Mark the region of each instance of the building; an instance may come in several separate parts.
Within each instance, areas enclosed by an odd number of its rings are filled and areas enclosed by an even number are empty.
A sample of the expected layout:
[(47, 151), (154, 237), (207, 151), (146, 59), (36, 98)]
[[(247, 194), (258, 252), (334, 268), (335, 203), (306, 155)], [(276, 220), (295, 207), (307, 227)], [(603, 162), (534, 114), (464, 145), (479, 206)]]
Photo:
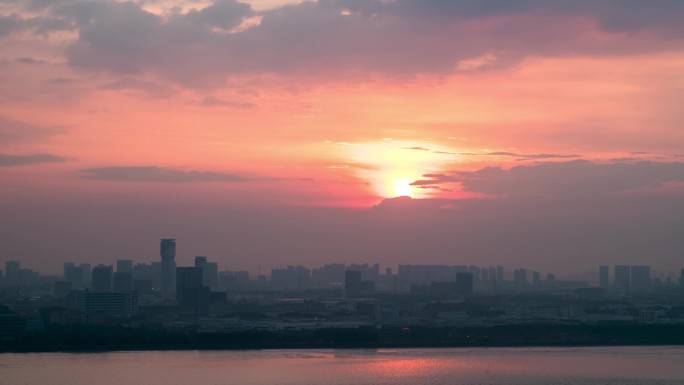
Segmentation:
[(609, 286), (609, 266), (605, 265), (601, 265), (600, 267), (599, 265), (599, 286), (604, 288)]
[(542, 284), (541, 277), (541, 273), (537, 271), (533, 271), (532, 274), (532, 282), (533, 286), (538, 287), (540, 287)]
[(71, 282), (65, 281), (55, 281), (54, 284), (54, 296), (57, 298), (64, 298), (68, 296), (72, 290), (72, 286)]
[(207, 262), (207, 257), (205, 256), (196, 256), (194, 260), (194, 266), (196, 267), (203, 268), (206, 266)]
[(624, 265), (616, 265), (614, 268), (614, 283), (615, 287), (621, 290), (627, 291), (630, 287), (630, 266)]
[(112, 280), (113, 268), (114, 267), (110, 266), (99, 265), (92, 268), (91, 272), (92, 280), (91, 278), (92, 292), (103, 293), (111, 292), (112, 286)]
[(363, 281), (371, 281), (375, 282), (379, 280), (380, 272), (380, 267), (379, 263), (374, 264), (370, 265), (366, 263), (362, 264), (352, 263), (346, 269), (361, 271)]
[(68, 271), (76, 266), (75, 263), (71, 262), (64, 262), (63, 265), (63, 277), (66, 282), (67, 279)]
[(133, 265), (133, 260), (121, 259), (116, 261), (116, 272), (127, 273), (132, 273)]
[(84, 285), (86, 288), (91, 286), (92, 268), (91, 264), (86, 263), (82, 263), (78, 265), (81, 269), (83, 275)]
[(476, 266), (472, 265), (468, 267), (468, 272), (470, 272), (473, 276), (474, 281), (477, 282), (480, 280), (481, 270), (478, 266)]
[(5, 267), (5, 272), (6, 282), (11, 283), (19, 283), (21, 273), (20, 262), (15, 260), (11, 260), (6, 262)]
[(174, 297), (176, 270), (176, 264), (175, 260), (176, 252), (176, 239), (161, 239), (160, 243), (161, 271), (160, 287), (163, 299), (173, 299)]
[(133, 278), (131, 272), (120, 272), (118, 271), (113, 274), (113, 291), (122, 293), (129, 292), (133, 289)]
[(185, 294), (188, 289), (194, 289), (203, 287), (203, 280), (202, 269), (199, 267), (178, 267), (176, 270), (176, 300), (179, 305), (186, 306), (190, 304)]
[(82, 266), (77, 266), (72, 263), (64, 263), (64, 280), (71, 283), (73, 290), (79, 290), (85, 288), (85, 281), (84, 270)]
[(652, 289), (652, 282), (650, 274), (650, 266), (642, 266), (636, 265), (631, 267), (630, 288), (631, 291), (638, 292), (648, 291), (648, 290)]
[(527, 269), (521, 268), (514, 270), (514, 283), (518, 285), (524, 285), (528, 284), (528, 280)]
[(211, 288), (218, 288), (218, 264), (214, 262), (208, 262), (207, 257), (203, 256), (196, 256), (195, 259), (195, 267), (198, 267), (202, 269), (203, 279), (203, 286), (207, 286)]
[(113, 316), (123, 316), (125, 317), (134, 315), (138, 313), (138, 298), (136, 292), (120, 293), (111, 293), (80, 291), (72, 291), (69, 297), (69, 308), (88, 313), (102, 313)]
[(302, 290), (307, 288), (309, 284), (311, 276), (311, 272), (308, 268), (301, 266), (288, 266), (284, 268), (274, 268), (271, 272), (271, 284), (276, 288), (294, 290)]
[(473, 274), (469, 272), (457, 272), (455, 276), (455, 290), (457, 295), (464, 296), (469, 296), (473, 294), (474, 287), (474, 283)]
[(453, 281), (455, 273), (460, 271), (467, 272), (469, 267), (465, 266), (430, 265), (400, 265), (398, 267), (397, 279), (404, 285), (428, 285), (432, 282), (442, 282)]
[(496, 270), (496, 280), (499, 285), (504, 281), (504, 270), (503, 266), (499, 265), (497, 265)]
[(345, 293), (346, 297), (351, 298), (359, 297), (362, 293), (362, 272), (358, 270), (345, 270)]
[(324, 285), (328, 284), (343, 283), (345, 278), (345, 270), (346, 266), (342, 263), (333, 263), (324, 265), (319, 268), (312, 270), (312, 278), (315, 283)]

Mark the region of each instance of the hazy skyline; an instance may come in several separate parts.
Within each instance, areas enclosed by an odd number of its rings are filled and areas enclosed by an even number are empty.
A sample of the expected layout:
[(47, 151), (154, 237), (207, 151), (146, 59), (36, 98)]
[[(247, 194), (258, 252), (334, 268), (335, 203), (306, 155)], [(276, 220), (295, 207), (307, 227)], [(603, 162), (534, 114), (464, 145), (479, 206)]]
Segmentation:
[(312, 266), (332, 262), (424, 263), (523, 266), (544, 271), (586, 271), (602, 264), (649, 264), (657, 270), (684, 268), (684, 76), (684, 2), (673, 0), (596, 1), (526, 0), (499, 2), (448, 0), (412, 1), (211, 1), (15, 0), (0, 5), (0, 261), (18, 259), (25, 266), (48, 272), (60, 272), (62, 261), (105, 262), (120, 258), (148, 261), (158, 258), (158, 238), (177, 237), (180, 265), (201, 254), (235, 269), (298, 263)]

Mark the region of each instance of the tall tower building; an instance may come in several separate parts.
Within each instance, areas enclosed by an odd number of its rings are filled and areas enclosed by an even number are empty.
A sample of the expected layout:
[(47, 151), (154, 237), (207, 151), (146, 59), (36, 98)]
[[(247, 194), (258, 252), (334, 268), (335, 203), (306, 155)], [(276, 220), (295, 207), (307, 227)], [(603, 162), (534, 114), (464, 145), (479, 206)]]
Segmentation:
[(166, 299), (173, 299), (174, 297), (175, 282), (176, 276), (176, 264), (175, 260), (176, 252), (176, 239), (161, 239), (160, 245), (161, 267), (161, 281), (160, 279), (161, 287), (162, 297)]

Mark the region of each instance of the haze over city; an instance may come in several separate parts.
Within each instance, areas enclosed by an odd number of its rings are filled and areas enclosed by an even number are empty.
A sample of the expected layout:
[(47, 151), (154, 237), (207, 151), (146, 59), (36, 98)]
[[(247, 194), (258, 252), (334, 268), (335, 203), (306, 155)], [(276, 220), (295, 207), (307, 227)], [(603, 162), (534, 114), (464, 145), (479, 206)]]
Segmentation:
[(206, 1), (21, 0), (0, 3), (0, 262), (20, 260), (23, 267), (61, 275), (63, 261), (112, 264), (117, 258), (148, 262), (159, 259), (158, 238), (178, 238), (178, 264), (189, 266), (196, 255), (207, 255), (222, 268), (251, 271), (289, 264), (316, 266), (331, 262), (397, 264), (498, 265), (568, 273), (595, 271), (598, 265), (650, 265), (654, 270), (679, 271), (684, 263), (684, 138), (682, 106), (684, 102), (684, 3), (679, 1), (436, 1)]

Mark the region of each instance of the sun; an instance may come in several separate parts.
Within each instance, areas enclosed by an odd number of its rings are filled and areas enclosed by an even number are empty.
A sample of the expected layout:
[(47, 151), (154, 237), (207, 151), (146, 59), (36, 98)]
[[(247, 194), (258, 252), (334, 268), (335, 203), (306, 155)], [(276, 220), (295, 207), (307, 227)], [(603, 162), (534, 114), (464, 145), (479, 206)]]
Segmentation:
[(393, 187), (396, 198), (397, 197), (405, 196), (413, 198), (414, 191), (412, 185), (411, 187), (412, 180), (408, 178), (400, 178), (394, 180)]
[(385, 198), (405, 196), (418, 199), (429, 197), (431, 193), (427, 190), (414, 187), (413, 183), (424, 178), (425, 174), (440, 172), (447, 165), (455, 160), (454, 150), (429, 141), (392, 140), (387, 137), (380, 141), (359, 143), (341, 142), (345, 150), (347, 159), (357, 166), (353, 170), (361, 179), (366, 180), (377, 195)]

